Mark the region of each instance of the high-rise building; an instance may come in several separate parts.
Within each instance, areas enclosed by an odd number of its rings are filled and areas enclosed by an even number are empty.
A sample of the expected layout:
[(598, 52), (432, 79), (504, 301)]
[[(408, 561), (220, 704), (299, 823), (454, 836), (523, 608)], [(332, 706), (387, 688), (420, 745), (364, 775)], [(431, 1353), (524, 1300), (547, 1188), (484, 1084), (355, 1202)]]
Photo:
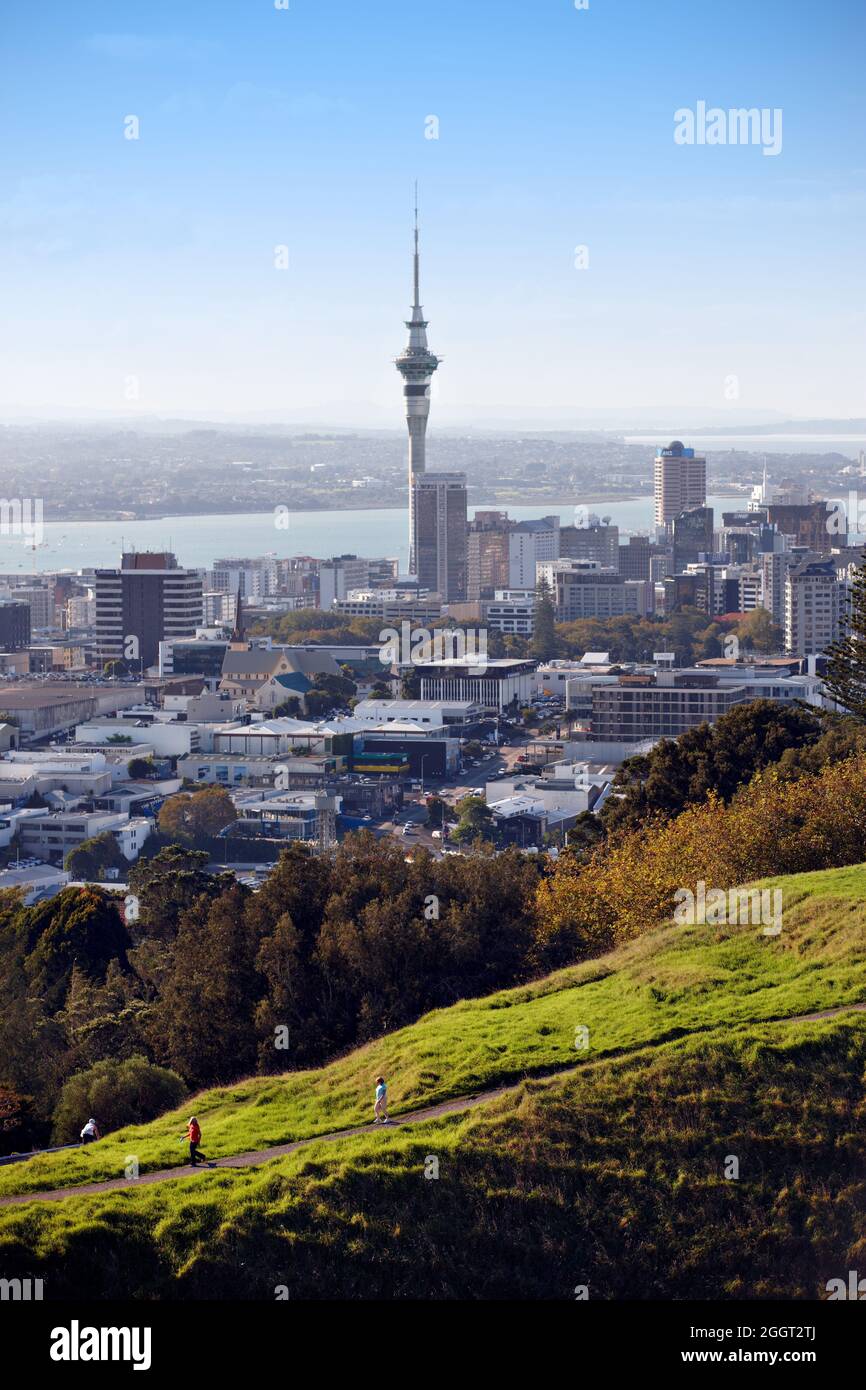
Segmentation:
[(0, 598), (0, 651), (7, 652), (28, 650), (31, 638), (31, 608), (29, 602)]
[(467, 491), (465, 474), (454, 472), (414, 474), (411, 486), (412, 549), (415, 560), (415, 572), (420, 586), (439, 594), (443, 603), (466, 600), (467, 589)]
[(623, 578), (645, 580), (650, 578), (650, 568), (651, 552), (649, 536), (633, 535), (629, 537), (628, 544), (619, 544), (618, 549), (618, 569)]
[(174, 555), (168, 552), (156, 553), (124, 553), (120, 570), (95, 570), (97, 659), (124, 661), (143, 670), (157, 662), (159, 641), (194, 635), (203, 620), (203, 588), (201, 572), (180, 568)]
[(675, 518), (685, 511), (704, 506), (706, 501), (706, 457), (696, 454), (693, 448), (686, 448), (681, 441), (675, 440), (669, 446), (660, 448), (654, 460), (655, 525), (670, 529)]
[(785, 606), (784, 621), (786, 650), (790, 655), (803, 656), (821, 654), (840, 636), (845, 586), (838, 581), (833, 560), (812, 555), (787, 570), (785, 581)]
[(557, 622), (572, 622), (584, 619), (606, 619), (623, 615), (648, 616), (654, 612), (654, 599), (653, 586), (649, 581), (627, 580), (611, 569), (602, 570), (594, 561), (560, 560), (540, 567), (539, 573), (547, 581), (554, 602)]
[(683, 512), (672, 520), (673, 545), (673, 563), (674, 573), (682, 573), (688, 565), (700, 562), (702, 558), (711, 559), (713, 552), (714, 530), (714, 510), (705, 506), (699, 506)]
[(416, 528), (412, 515), (414, 496), (413, 481), (426, 471), (426, 436), (430, 399), (430, 382), (441, 361), (429, 350), (427, 338), (428, 321), (424, 319), (420, 298), (420, 273), (418, 212), (416, 191), (413, 268), (414, 276), (414, 296), (411, 317), (406, 323), (409, 333), (408, 345), (396, 360), (397, 369), (403, 377), (409, 444), (410, 542), (410, 573), (418, 573), (418, 559), (414, 549)]
[(331, 609), (335, 601), (344, 600), (352, 590), (392, 585), (398, 576), (398, 561), (391, 559), (373, 559), (346, 554), (322, 561), (319, 567), (319, 608)]
[(509, 535), (512, 527), (506, 511), (477, 511), (468, 526), (467, 545), (467, 599), (471, 601), (492, 598), (498, 591), (509, 586)]
[(509, 536), (509, 575), (507, 587), (513, 589), (535, 587), (537, 580), (537, 564), (558, 560), (560, 556), (560, 517), (555, 514), (513, 524)]
[(240, 558), (215, 559), (213, 566), (213, 589), (235, 594), (239, 593), (248, 598), (261, 598), (274, 595), (278, 587), (278, 566), (276, 557), (265, 556), (250, 559)]
[(794, 544), (804, 546), (821, 555), (828, 555), (834, 547), (845, 547), (847, 543), (847, 522), (843, 513), (830, 502), (823, 499), (803, 504), (780, 503), (768, 505), (766, 509), (767, 520), (771, 526), (775, 526), (780, 533), (791, 538)]
[(10, 599), (15, 602), (26, 602), (29, 606), (31, 632), (52, 629), (55, 625), (56, 619), (54, 593), (54, 586), (45, 580), (37, 580), (33, 583), (6, 585), (0, 591), (0, 597)]
[(571, 558), (597, 560), (602, 566), (619, 569), (619, 529), (617, 525), (603, 524), (596, 518), (591, 518), (586, 526), (562, 526), (559, 535), (559, 553), (561, 558)]
[(760, 604), (771, 614), (774, 623), (779, 627), (783, 627), (785, 619), (785, 600), (786, 578), (788, 569), (797, 563), (797, 557), (789, 551), (769, 551), (761, 554), (758, 561), (762, 580)]

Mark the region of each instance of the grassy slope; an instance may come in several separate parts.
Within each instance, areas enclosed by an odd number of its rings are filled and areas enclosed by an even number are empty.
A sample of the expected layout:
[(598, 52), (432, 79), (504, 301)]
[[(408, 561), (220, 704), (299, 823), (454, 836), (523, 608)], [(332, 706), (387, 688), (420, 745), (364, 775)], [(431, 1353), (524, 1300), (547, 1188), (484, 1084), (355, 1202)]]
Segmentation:
[[(6, 1277), (41, 1275), (49, 1298), (94, 1297), (274, 1299), (281, 1285), (291, 1298), (572, 1298), (577, 1284), (597, 1298), (825, 1298), (826, 1281), (863, 1267), (866, 1253), (862, 1217), (866, 1196), (862, 1159), (866, 1018), (858, 1013), (824, 1022), (765, 1024), (685, 1038), (545, 1080), (532, 1080), (479, 1110), (401, 1130), (380, 1130), (308, 1149), (238, 1173), (212, 1172), (156, 1186), (7, 1209), (0, 1224), (0, 1264)], [(730, 1154), (741, 1162), (737, 1181), (724, 1175)], [(438, 1180), (426, 1179), (432, 1157), (439, 1163)]]
[[(560, 972), (534, 984), (440, 1010), (322, 1069), (248, 1081), (197, 1095), (193, 1106), (203, 1126), (204, 1149), (210, 1157), (248, 1151), (349, 1126), (369, 1118), (373, 1079), (380, 1070), (388, 1076), (393, 1114), (484, 1087), (670, 1040), (688, 1032), (726, 1028), (833, 1007), (866, 999), (866, 865), (775, 880), (784, 891), (784, 930), (779, 938), (766, 938), (754, 927), (702, 927), (668, 926), (600, 959)], [(25, 1192), (122, 1176), (129, 1156), (136, 1155), (142, 1172), (181, 1164), (186, 1154), (179, 1137), (194, 1103), (188, 1101), (182, 1110), (116, 1134), (87, 1149), (38, 1159), (0, 1169), (0, 1193)], [(575, 1028), (589, 1028), (589, 1053), (575, 1052)]]

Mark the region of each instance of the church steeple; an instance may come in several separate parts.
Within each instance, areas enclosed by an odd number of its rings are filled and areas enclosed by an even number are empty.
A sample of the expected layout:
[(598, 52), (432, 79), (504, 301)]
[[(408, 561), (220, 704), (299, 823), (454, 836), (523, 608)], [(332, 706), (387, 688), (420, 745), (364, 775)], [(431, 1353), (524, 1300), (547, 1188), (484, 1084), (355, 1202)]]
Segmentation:
[(250, 648), (244, 634), (244, 621), (242, 595), (239, 588), (236, 598), (235, 624), (229, 640), (229, 649), (245, 651)]

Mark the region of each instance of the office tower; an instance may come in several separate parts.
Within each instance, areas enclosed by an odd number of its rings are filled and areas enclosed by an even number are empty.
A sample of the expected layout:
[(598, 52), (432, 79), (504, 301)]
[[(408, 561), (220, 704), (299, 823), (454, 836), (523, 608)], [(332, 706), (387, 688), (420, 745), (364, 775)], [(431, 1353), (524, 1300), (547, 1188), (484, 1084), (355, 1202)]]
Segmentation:
[(414, 496), (413, 484), (416, 477), (424, 474), (426, 466), (426, 431), (429, 412), (431, 378), (441, 360), (429, 350), (426, 331), (429, 322), (424, 319), (420, 298), (419, 228), (416, 190), (413, 267), (414, 277), (414, 296), (411, 317), (406, 323), (409, 333), (408, 345), (396, 360), (397, 368), (403, 378), (409, 443), (410, 545), (410, 574), (418, 573), (418, 558), (414, 549), (416, 526), (412, 516)]
[(159, 642), (176, 637), (193, 636), (203, 621), (203, 588), (201, 572), (180, 568), (173, 553), (124, 553), (120, 570), (95, 570), (97, 659), (103, 662), (114, 660), (127, 662), (133, 669), (145, 669), (157, 662)]
[(542, 518), (529, 520), (513, 524), (509, 536), (509, 569), (508, 588), (534, 588), (537, 581), (537, 564), (558, 559), (560, 555), (560, 519), (558, 515), (550, 515)]
[(509, 577), (509, 535), (511, 528), (507, 512), (497, 511), (478, 511), (468, 526), (467, 545), (467, 600), (472, 601), (492, 598), (497, 591), (508, 587)]
[(30, 644), (31, 634), (31, 607), (29, 602), (0, 598), (0, 651), (7, 652), (27, 650)]
[(5, 585), (0, 593), (0, 597), (10, 599), (17, 603), (26, 603), (29, 607), (31, 632), (50, 629), (56, 626), (54, 586), (38, 581), (27, 585), (17, 584)]
[(321, 562), (319, 566), (319, 608), (331, 609), (335, 601), (345, 600), (352, 590), (394, 585), (398, 575), (398, 561), (393, 559), (373, 559), (351, 555), (341, 555)]
[(838, 581), (832, 560), (812, 556), (802, 560), (787, 570), (785, 582), (785, 600), (784, 623), (786, 652), (797, 657), (823, 653), (840, 635), (845, 586)]
[(240, 593), (248, 598), (262, 598), (276, 594), (278, 587), (278, 565), (276, 557), (265, 556), (250, 559), (232, 558), (215, 560), (213, 566), (213, 589), (235, 594)]
[(410, 517), (412, 528), (412, 548), (415, 559), (415, 572), (420, 587), (439, 593), (443, 603), (465, 600), (467, 579), (467, 494), (465, 473), (452, 472), (415, 474), (412, 480)]
[(825, 499), (802, 504), (782, 503), (768, 505), (766, 511), (768, 523), (784, 535), (790, 537), (795, 545), (805, 546), (820, 555), (828, 555), (834, 547), (845, 547), (847, 543), (847, 524), (843, 513)]
[(558, 622), (572, 622), (585, 619), (607, 619), (618, 616), (631, 615), (642, 617), (650, 615), (654, 612), (654, 597), (653, 586), (649, 581), (627, 580), (613, 570), (603, 570), (592, 561), (560, 560), (541, 567), (541, 572), (548, 581)]
[(650, 576), (650, 566), (651, 552), (649, 536), (634, 535), (629, 537), (628, 543), (618, 545), (618, 570), (623, 578), (647, 580)]
[(65, 626), (67, 630), (74, 629), (90, 628), (94, 626), (96, 614), (94, 592), (90, 590), (85, 594), (76, 594), (68, 596), (65, 606)]
[(620, 552), (618, 525), (603, 524), (596, 518), (591, 518), (586, 526), (575, 526), (569, 525), (561, 527), (559, 535), (560, 542), (559, 553), (561, 558), (571, 558), (597, 560), (602, 566), (619, 570)]
[(774, 623), (781, 628), (785, 621), (785, 597), (786, 577), (789, 568), (798, 563), (798, 557), (790, 552), (780, 551), (764, 552), (759, 556), (758, 563), (762, 579), (760, 603), (771, 615)]
[(706, 501), (706, 458), (696, 454), (693, 448), (685, 448), (681, 441), (673, 441), (670, 445), (659, 449), (654, 461), (655, 525), (670, 529), (675, 518), (685, 511), (704, 506)]
[(673, 573), (682, 573), (688, 565), (701, 562), (703, 558), (712, 559), (714, 536), (713, 530), (714, 520), (713, 508), (701, 506), (683, 512), (673, 520), (672, 526), (673, 538)]

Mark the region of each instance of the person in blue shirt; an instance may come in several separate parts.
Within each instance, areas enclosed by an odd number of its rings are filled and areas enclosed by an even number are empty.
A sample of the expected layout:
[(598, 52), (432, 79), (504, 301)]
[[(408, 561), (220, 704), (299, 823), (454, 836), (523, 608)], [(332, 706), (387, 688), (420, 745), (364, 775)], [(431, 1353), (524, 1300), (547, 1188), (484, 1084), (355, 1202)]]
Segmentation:
[(390, 1122), (387, 1112), (387, 1087), (383, 1076), (378, 1076), (376, 1080), (375, 1102), (374, 1109), (374, 1123), (382, 1123), (386, 1124)]

